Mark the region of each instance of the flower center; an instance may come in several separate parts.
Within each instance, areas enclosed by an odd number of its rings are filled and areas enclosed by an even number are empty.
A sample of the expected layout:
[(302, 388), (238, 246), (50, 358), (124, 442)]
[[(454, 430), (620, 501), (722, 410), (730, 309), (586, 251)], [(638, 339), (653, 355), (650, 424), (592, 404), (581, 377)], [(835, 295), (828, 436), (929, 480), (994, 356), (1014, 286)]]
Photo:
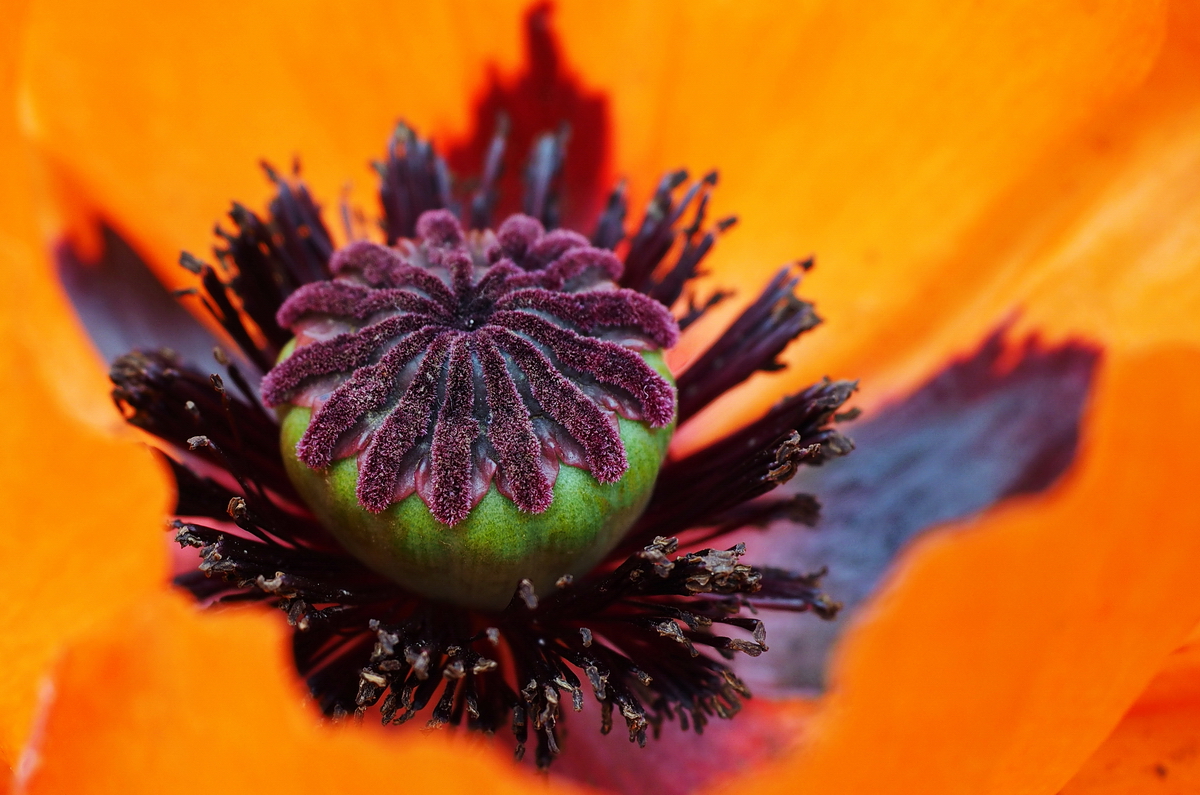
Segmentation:
[[(199, 278), (195, 295), (255, 368), (267, 371), (261, 394), (279, 413), (273, 418), (254, 401), (254, 376), (217, 350), (230, 383), (165, 351), (126, 354), (113, 368), (114, 398), (127, 420), (163, 440), (177, 486), (176, 541), (199, 551), (199, 567), (175, 579), (203, 603), (255, 600), (287, 611), (296, 666), (327, 715), (363, 715), (376, 705), (384, 723), (401, 723), (428, 709), (431, 727), (451, 723), (494, 734), (510, 726), (518, 759), (530, 741), (540, 768), (558, 753), (565, 704), (583, 709), (582, 683), (591, 683), (605, 734), (618, 714), (638, 744), (669, 721), (701, 731), (711, 718), (730, 718), (749, 693), (726, 661), (738, 652), (755, 656), (767, 650), (764, 624), (742, 610), (809, 611), (831, 619), (839, 607), (819, 591), (819, 576), (742, 564), (744, 545), (707, 546), (735, 532), (780, 521), (812, 524), (820, 507), (810, 494), (774, 492), (800, 468), (847, 454), (854, 446), (832, 426), (856, 385), (825, 380), (782, 400), (751, 423), (681, 457), (665, 458), (675, 421), (685, 423), (757, 372), (781, 369), (780, 352), (819, 320), (795, 290), (810, 261), (789, 264), (679, 376), (677, 393), (658, 351), (730, 293), (718, 289), (703, 300), (691, 286), (713, 244), (734, 220), (705, 221), (714, 171), (684, 189), (686, 172), (664, 175), (633, 235), (625, 235), (625, 189), (614, 190), (589, 242), (572, 232), (546, 232), (535, 218), (514, 215), (493, 232), (464, 232), (447, 209), (463, 205), (431, 145), (402, 127), (379, 170), (388, 247), (358, 241), (335, 253), (317, 205), (304, 187), (267, 170), (278, 191), (266, 220), (235, 204), (236, 232), (220, 232), (222, 271), (186, 254), (181, 263)], [(552, 226), (562, 142), (539, 146), (527, 174), (528, 210)], [(472, 225), (487, 226), (499, 159), (492, 156), (469, 208)], [(677, 305), (678, 325), (662, 305)]]
[(463, 521), (493, 485), (522, 511), (539, 514), (549, 509), (560, 463), (586, 470), (600, 483), (618, 482), (629, 467), (617, 417), (663, 428), (675, 419), (676, 389), (647, 359), (676, 341), (679, 327), (665, 306), (639, 292), (616, 287), (624, 266), (610, 251), (592, 247), (583, 236), (567, 231), (546, 232), (535, 218), (512, 215), (495, 231), (464, 233), (453, 213), (432, 210), (419, 218), (416, 240), (401, 240), (394, 248), (358, 241), (337, 252), (330, 263), (333, 280), (309, 284), (293, 293), (279, 310), (277, 322), (295, 334), (294, 347), (263, 380), (263, 396), (268, 406), (298, 405), (314, 412), (294, 452), (307, 467), (320, 470), (351, 456), (358, 461), (357, 500), (376, 514), (416, 492), (439, 522), (450, 526)]

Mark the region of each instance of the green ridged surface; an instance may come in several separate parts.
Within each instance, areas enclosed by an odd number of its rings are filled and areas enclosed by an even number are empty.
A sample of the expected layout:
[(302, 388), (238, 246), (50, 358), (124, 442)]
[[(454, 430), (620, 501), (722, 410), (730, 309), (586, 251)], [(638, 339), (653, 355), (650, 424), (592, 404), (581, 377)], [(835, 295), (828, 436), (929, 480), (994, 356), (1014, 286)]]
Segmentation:
[[(523, 513), (492, 486), (479, 505), (459, 524), (451, 527), (436, 521), (416, 493), (377, 515), (361, 508), (356, 497), (357, 459), (342, 459), (325, 470), (313, 470), (295, 458), (295, 446), (309, 423), (310, 409), (292, 406), (282, 413), (281, 445), (290, 478), (317, 516), (346, 549), (372, 568), (421, 594), (473, 607), (497, 609), (507, 604), (521, 578), (532, 580), (536, 593), (548, 594), (562, 574), (581, 575), (598, 563), (620, 540), (644, 509), (650, 496), (675, 426), (654, 429), (640, 422), (618, 419), (630, 468), (617, 483), (601, 484), (585, 470), (561, 464), (551, 507), (541, 514)], [(663, 375), (670, 378), (660, 351), (642, 354)]]

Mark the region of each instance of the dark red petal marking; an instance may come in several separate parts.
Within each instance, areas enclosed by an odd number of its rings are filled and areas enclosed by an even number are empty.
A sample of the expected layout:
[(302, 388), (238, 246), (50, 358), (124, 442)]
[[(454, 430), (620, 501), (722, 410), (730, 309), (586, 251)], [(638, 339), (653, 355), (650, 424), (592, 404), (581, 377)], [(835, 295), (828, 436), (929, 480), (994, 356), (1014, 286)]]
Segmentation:
[[(585, 85), (556, 33), (551, 2), (532, 3), (525, 17), (525, 48), (523, 68), (515, 75), (500, 74), (494, 69), (488, 86), (480, 94), (474, 109), (474, 123), (467, 139), (454, 143), (446, 154), (451, 168), (459, 173), (472, 173), (483, 159), (494, 138), (493, 132), (497, 118), (501, 113), (511, 121), (507, 137), (508, 151), (515, 153), (532, 152), (540, 135), (566, 124), (570, 127), (569, 158), (562, 172), (562, 226), (582, 229), (593, 223), (602, 208), (610, 181), (611, 123), (608, 96)], [(524, 169), (511, 162), (499, 177), (496, 192), (500, 198), (498, 218), (520, 209), (522, 192), (529, 188)]]
[(439, 521), (453, 525), (463, 520), (493, 485), (522, 510), (541, 513), (551, 504), (559, 463), (585, 467), (600, 482), (616, 482), (628, 466), (615, 415), (663, 427), (675, 417), (675, 389), (643, 360), (638, 351), (671, 346), (679, 330), (667, 308), (644, 295), (615, 286), (622, 264), (611, 252), (592, 248), (582, 236), (566, 231), (545, 232), (541, 222), (526, 216), (509, 217), (496, 234), (464, 233), (457, 219), (447, 211), (430, 211), (416, 221), (417, 240), (401, 240), (392, 248), (358, 241), (333, 257), (336, 280), (299, 290), (281, 307), (278, 317), (295, 331), (310, 329), (313, 320), (351, 330), (323, 340), (320, 333), (299, 335), (295, 352), (263, 380), (263, 401), (272, 406), (288, 402), (317, 407), (296, 449), (299, 460), (316, 469), (348, 456), (359, 457), (358, 500), (375, 513), (416, 492)]
[(482, 368), (490, 414), (488, 438), (498, 453), (500, 466), (505, 475), (497, 486), (522, 510), (539, 513), (547, 509), (553, 500), (552, 481), (547, 478), (540, 461), (541, 445), (533, 429), (529, 410), (520, 396), (504, 358), (497, 348), (490, 332), (479, 334), (478, 355)]
[(574, 384), (561, 374), (554, 364), (531, 343), (504, 328), (495, 328), (494, 332), (496, 340), (503, 349), (510, 354), (527, 379), (533, 396), (547, 414), (566, 429), (583, 447), (591, 473), (601, 482), (616, 482), (629, 467), (615, 423)]
[(455, 337), (450, 353), (444, 400), (436, 422), (431, 452), (431, 493), (422, 495), (434, 517), (444, 524), (453, 525), (465, 519), (474, 505), (471, 489), (473, 472), (472, 444), (479, 435), (479, 421), (473, 416), (474, 402), (474, 379), (471, 337), (467, 334)]
[(418, 441), (428, 433), (450, 344), (454, 334), (448, 331), (435, 338), (411, 383), (394, 411), (388, 414), (377, 430), (371, 444), (360, 459), (359, 476), (356, 492), (361, 505), (374, 512), (382, 512), (393, 502), (403, 460)]
[(501, 311), (494, 314), (492, 320), (497, 325), (526, 334), (549, 348), (564, 365), (586, 373), (601, 382), (617, 386), (629, 392), (638, 400), (647, 419), (653, 427), (662, 427), (670, 423), (674, 417), (675, 401), (674, 389), (668, 384), (635, 352), (614, 343), (581, 336), (529, 313), (517, 311)]

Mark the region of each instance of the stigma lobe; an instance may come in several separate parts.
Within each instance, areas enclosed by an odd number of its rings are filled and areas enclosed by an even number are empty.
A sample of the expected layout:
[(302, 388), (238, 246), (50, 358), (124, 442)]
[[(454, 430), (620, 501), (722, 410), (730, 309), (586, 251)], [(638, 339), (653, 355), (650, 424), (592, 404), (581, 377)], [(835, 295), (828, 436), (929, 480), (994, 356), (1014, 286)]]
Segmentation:
[(316, 470), (353, 455), (358, 461), (357, 499), (375, 514), (417, 492), (439, 523), (458, 524), (481, 501), (492, 484), (521, 510), (540, 514), (550, 506), (560, 463), (585, 469), (600, 483), (616, 483), (629, 468), (616, 417), (664, 427), (676, 418), (676, 388), (644, 360), (642, 351), (671, 347), (679, 336), (677, 324), (665, 306), (641, 293), (615, 286), (623, 265), (610, 251), (594, 248), (581, 235), (564, 231), (545, 232), (538, 220), (515, 214), (493, 232), (465, 234), (452, 213), (442, 210), (423, 213), (417, 224), (417, 240), (401, 240), (392, 248), (360, 240), (340, 250), (332, 258), (333, 279), (300, 287), (278, 310), (278, 323), (296, 334), (296, 349), (265, 376), (262, 393), (267, 406), (293, 405), (311, 407), (313, 415), (295, 450), (300, 461)]

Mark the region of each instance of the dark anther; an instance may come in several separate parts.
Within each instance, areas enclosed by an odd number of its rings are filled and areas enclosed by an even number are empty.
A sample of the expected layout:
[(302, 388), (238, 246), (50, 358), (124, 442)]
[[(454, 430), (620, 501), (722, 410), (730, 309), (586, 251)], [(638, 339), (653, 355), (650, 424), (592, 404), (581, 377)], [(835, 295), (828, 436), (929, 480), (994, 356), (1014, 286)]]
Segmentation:
[(565, 125), (556, 133), (542, 135), (535, 141), (525, 173), (525, 193), (523, 208), (525, 214), (538, 219), (548, 229), (555, 229), (559, 224), (560, 214), (558, 193), (560, 178), (566, 155), (566, 148), (569, 137), (569, 130)]
[(380, 178), (380, 200), (383, 211), (383, 225), (388, 244), (415, 236), (417, 218), (426, 211), (452, 207), (449, 172), (443, 159), (436, 153), (428, 140), (421, 140), (412, 128), (402, 122), (397, 125), (384, 160), (374, 164)]
[(628, 208), (626, 183), (622, 180), (617, 185), (610, 194), (603, 212), (597, 224), (591, 240), (593, 246), (613, 250), (621, 243), (625, 236), (624, 226)]
[(785, 367), (776, 358), (798, 335), (815, 327), (820, 321), (811, 304), (798, 298), (795, 293), (800, 281), (800, 275), (812, 265), (806, 261), (782, 268), (761, 295), (734, 322), (678, 379), (680, 421), (687, 420), (720, 395), (738, 385), (757, 371), (771, 372)]
[(470, 229), (485, 229), (491, 226), (493, 213), (499, 198), (497, 185), (502, 172), (509, 128), (509, 121), (507, 115), (501, 114), (497, 120), (495, 133), (488, 147), (480, 182), (470, 201)]
[(815, 523), (818, 509), (811, 497), (760, 503), (750, 502), (789, 480), (799, 464), (817, 465), (853, 450), (851, 441), (829, 426), (833, 415), (855, 390), (855, 383), (824, 381), (777, 403), (764, 417), (716, 442), (664, 467), (648, 508), (621, 547), (626, 551), (656, 535), (682, 533), (689, 527), (724, 528), (724, 532), (786, 516), (795, 510), (807, 525)]

